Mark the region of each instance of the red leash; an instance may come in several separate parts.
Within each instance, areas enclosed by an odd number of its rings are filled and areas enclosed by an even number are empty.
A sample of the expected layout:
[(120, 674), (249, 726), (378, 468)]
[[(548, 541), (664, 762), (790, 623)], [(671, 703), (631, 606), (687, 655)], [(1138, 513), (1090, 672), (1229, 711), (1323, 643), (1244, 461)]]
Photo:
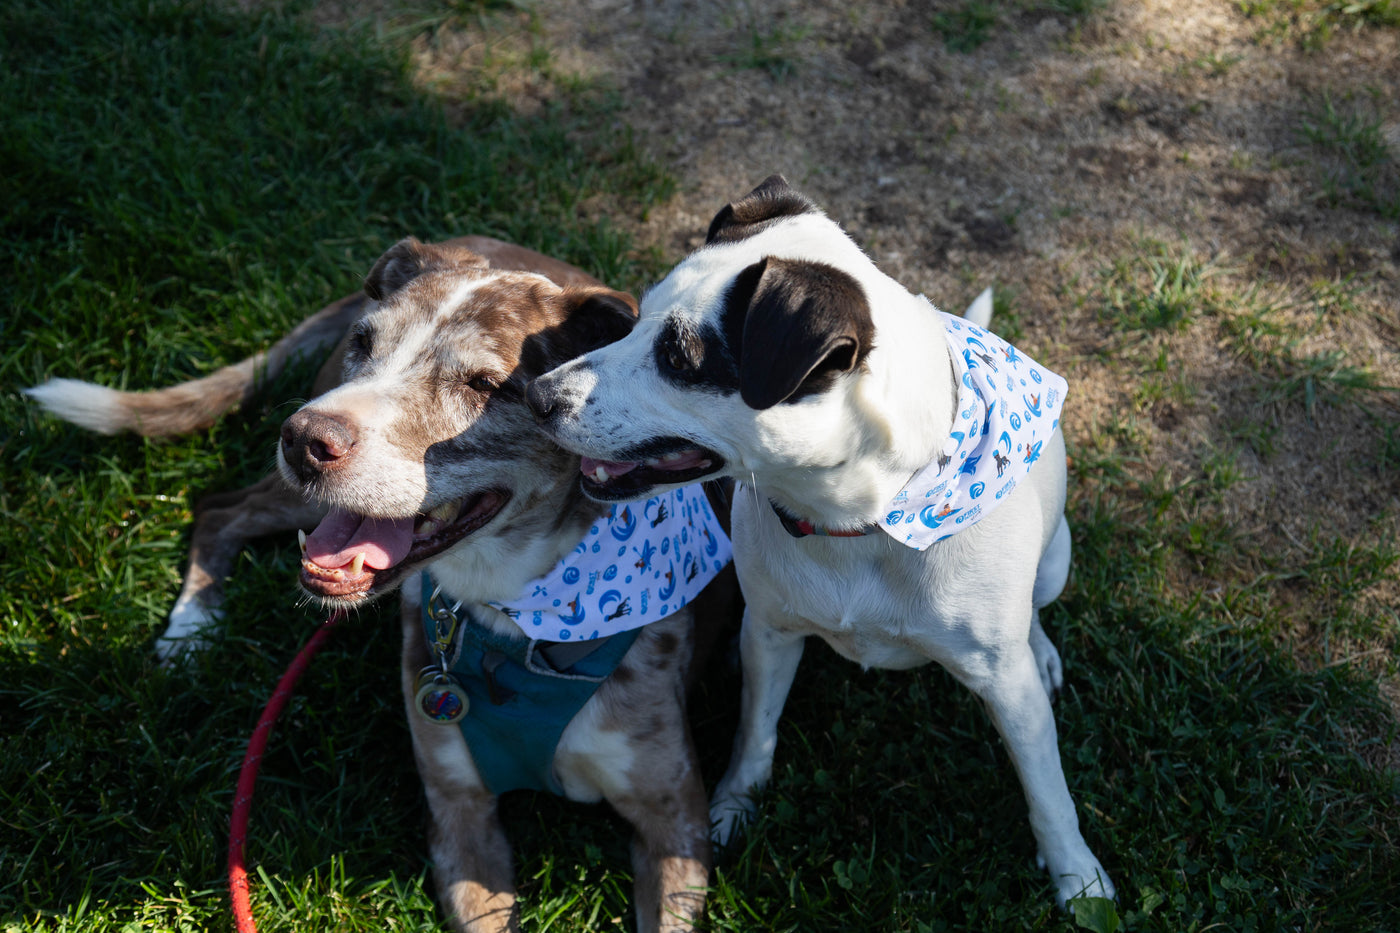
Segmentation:
[(297, 681), (334, 626), (344, 618), (344, 611), (335, 611), (303, 647), (281, 678), (250, 739), (240, 772), (231, 821), (228, 855), (229, 886), (236, 933), (256, 933), (251, 911), (247, 878), (244, 860), (244, 849), (254, 788), (262, 756), (273, 727), (291, 695)]

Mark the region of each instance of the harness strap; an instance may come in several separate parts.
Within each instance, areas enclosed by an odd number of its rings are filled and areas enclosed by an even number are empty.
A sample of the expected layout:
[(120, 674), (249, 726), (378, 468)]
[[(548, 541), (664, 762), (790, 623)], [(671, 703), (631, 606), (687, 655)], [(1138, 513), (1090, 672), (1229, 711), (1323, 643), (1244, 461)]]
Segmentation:
[[(521, 635), (503, 635), (479, 623), (458, 606), (449, 610), (459, 617), (457, 646), (449, 663), (450, 674), (467, 698), (467, 713), (458, 723), (481, 778), (493, 795), (516, 789), (537, 789), (563, 796), (563, 789), (554, 776), (552, 765), (559, 739), (571, 720), (621, 662), (642, 629), (635, 629), (587, 642), (568, 643), (542, 642)], [(422, 622), (431, 644), (436, 625), (432, 610), (444, 608), (440, 600), (430, 610), (432, 583), (425, 571)]]

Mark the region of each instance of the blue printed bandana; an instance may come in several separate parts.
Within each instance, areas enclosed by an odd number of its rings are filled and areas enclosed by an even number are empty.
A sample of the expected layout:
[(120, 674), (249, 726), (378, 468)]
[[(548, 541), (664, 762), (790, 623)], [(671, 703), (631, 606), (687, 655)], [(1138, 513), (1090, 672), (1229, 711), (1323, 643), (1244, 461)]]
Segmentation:
[(1005, 341), (959, 317), (937, 311), (943, 320), (957, 382), (957, 407), (951, 436), (936, 461), (915, 474), (893, 500), (879, 526), (896, 541), (920, 551), (971, 526), (998, 506), (1040, 457), (1044, 446), (1057, 429), (1068, 382), (1028, 358)]
[(490, 603), (510, 617), (528, 638), (546, 641), (594, 640), (661, 620), (689, 603), (731, 560), (732, 545), (711, 508), (701, 485), (692, 485), (640, 502), (614, 505), (608, 515), (594, 524), (577, 547), (548, 574), (529, 583), (519, 596), (507, 602)]

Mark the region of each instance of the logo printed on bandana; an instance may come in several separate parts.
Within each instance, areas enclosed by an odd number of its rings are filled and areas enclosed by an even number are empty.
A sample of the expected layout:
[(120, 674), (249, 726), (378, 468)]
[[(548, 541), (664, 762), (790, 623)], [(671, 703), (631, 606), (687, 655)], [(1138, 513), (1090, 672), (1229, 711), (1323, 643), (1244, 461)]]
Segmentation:
[[(997, 336), (953, 315), (937, 312), (943, 321), (958, 389), (955, 420), (948, 444), (931, 465), (918, 472), (892, 500), (881, 528), (903, 543), (920, 551), (974, 524), (998, 506), (1042, 455), (1044, 443), (1056, 432), (1068, 382), (1024, 355)], [(905, 503), (933, 499), (932, 503), (912, 512)], [(987, 496), (988, 486), (996, 490)]]
[[(578, 546), (548, 574), (526, 585), (517, 599), (490, 604), (504, 612), (530, 637), (553, 641), (592, 640), (641, 627), (685, 606), (731, 561), (732, 545), (709, 507), (702, 486), (694, 485), (641, 502), (614, 506), (607, 517), (592, 526)], [(602, 547), (604, 541), (623, 542), (622, 547)]]
[(616, 518), (610, 517), (609, 523), (609, 529), (613, 537), (619, 541), (625, 541), (631, 538), (637, 527), (637, 521), (632, 512), (630, 506), (624, 506), (621, 512), (616, 514)]

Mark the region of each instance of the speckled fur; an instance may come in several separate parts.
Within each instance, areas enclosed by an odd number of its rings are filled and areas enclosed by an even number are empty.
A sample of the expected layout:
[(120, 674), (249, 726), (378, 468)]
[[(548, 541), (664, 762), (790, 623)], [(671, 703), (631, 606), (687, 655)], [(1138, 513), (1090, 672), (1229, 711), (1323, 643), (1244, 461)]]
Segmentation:
[[(289, 420), (328, 419), (353, 442), (354, 454), (325, 474), (288, 467), (253, 486), (211, 499), (198, 520), (186, 586), (159, 650), (168, 658), (199, 643), (218, 616), (223, 580), (248, 537), (316, 525), (330, 506), (390, 518), (421, 513), (485, 487), (509, 491), (507, 505), (482, 527), (439, 553), (377, 573), (373, 588), (350, 603), (386, 596), (427, 566), (451, 600), (462, 600), (487, 625), (514, 626), (485, 602), (514, 595), (526, 581), (549, 570), (605, 509), (578, 492), (578, 460), (540, 434), (523, 398), (527, 382), (534, 376), (630, 329), (636, 303), (572, 267), (533, 252), (485, 238), (468, 238), (435, 247), (406, 239), (383, 256), (367, 278), (366, 295), (345, 299), (318, 313), (263, 358), (277, 364), (340, 340), (321, 374), (312, 400)], [(733, 572), (689, 607), (644, 629), (618, 668), (567, 726), (555, 757), (556, 776), (570, 799), (608, 802), (632, 824), (638, 930), (689, 931), (703, 910), (710, 860), (706, 800), (686, 719), (685, 687), (694, 663), (695, 615), (720, 622)], [(509, 848), (493, 797), (479, 779), (460, 729), (428, 722), (409, 710), (408, 721), (430, 811), (429, 841), (440, 902), (454, 930), (475, 932), (519, 929)], [(184, 386), (151, 393), (115, 393), (134, 410), (107, 422), (113, 429), (188, 425), (206, 414), (187, 411), (199, 394)], [(429, 660), (420, 622), (418, 587), (403, 587), (403, 685), (406, 707), (413, 700), (417, 674)], [(253, 378), (277, 375), (244, 362), (217, 374), (225, 410), (250, 391)]]

